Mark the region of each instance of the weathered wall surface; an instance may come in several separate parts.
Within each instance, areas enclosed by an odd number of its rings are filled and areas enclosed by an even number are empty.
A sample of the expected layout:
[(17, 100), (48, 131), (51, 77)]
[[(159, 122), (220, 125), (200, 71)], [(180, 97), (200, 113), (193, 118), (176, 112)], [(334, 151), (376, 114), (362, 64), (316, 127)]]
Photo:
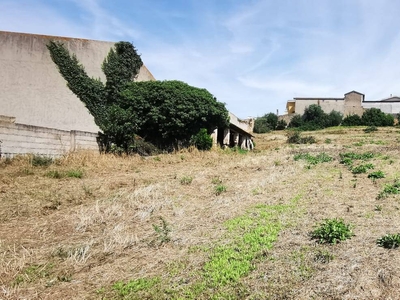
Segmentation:
[[(76, 130), (92, 132), (98, 132), (98, 128), (95, 124), (93, 119), (82, 102), (69, 90), (64, 79), (60, 75), (56, 66), (51, 59), (49, 52), (46, 46), (50, 40), (62, 41), (71, 53), (75, 53), (78, 59), (84, 66), (89, 76), (106, 80), (101, 70), (101, 64), (114, 43), (81, 39), (47, 36), (29, 34), (5, 32), (0, 32), (0, 115), (15, 117), (18, 123), (64, 130)], [(155, 80), (150, 72), (143, 65), (137, 80)]]
[(344, 113), (344, 103), (343, 99), (316, 99), (312, 98), (308, 99), (299, 99), (295, 98), (296, 102), (295, 103), (295, 113), (298, 114), (303, 115), (304, 113), (305, 108), (313, 104), (319, 105), (322, 108), (324, 112), (329, 113), (333, 110), (343, 113)]
[(55, 157), (78, 149), (84, 149), (99, 150), (99, 147), (97, 143), (97, 134), (88, 132), (76, 131), (69, 131), (59, 130), (42, 127), (33, 126), (0, 121), (0, 142), (1, 140), (0, 149), (1, 157), (12, 157), (18, 154), (26, 154), (31, 153)]
[(400, 113), (400, 102), (363, 102), (362, 105), (364, 109), (375, 108), (377, 108), (381, 110), (382, 112), (390, 114), (396, 114)]
[(229, 111), (230, 123), (230, 124), (234, 125), (246, 132), (249, 133), (253, 132), (254, 124), (254, 120), (252, 119), (241, 120), (235, 116), (235, 115), (230, 112)]
[(343, 115), (346, 116), (356, 114), (360, 116), (363, 114), (364, 110), (361, 104), (364, 99), (364, 95), (356, 92), (352, 92), (345, 94), (344, 103), (344, 110)]

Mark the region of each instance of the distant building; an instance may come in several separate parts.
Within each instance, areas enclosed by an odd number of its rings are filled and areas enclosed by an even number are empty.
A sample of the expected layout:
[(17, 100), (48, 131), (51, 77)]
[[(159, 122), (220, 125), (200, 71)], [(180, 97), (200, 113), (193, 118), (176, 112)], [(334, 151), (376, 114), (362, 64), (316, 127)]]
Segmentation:
[(400, 97), (395, 96), (377, 101), (365, 101), (365, 95), (356, 91), (352, 91), (345, 94), (343, 98), (326, 98), (322, 97), (312, 98), (303, 98), (297, 97), (292, 100), (287, 101), (286, 109), (288, 114), (284, 117), (290, 117), (295, 114), (302, 115), (307, 107), (313, 104), (319, 105), (325, 113), (329, 113), (334, 110), (340, 112), (345, 116), (355, 114), (361, 116), (366, 109), (373, 108), (378, 108), (387, 113), (394, 115), (400, 113)]

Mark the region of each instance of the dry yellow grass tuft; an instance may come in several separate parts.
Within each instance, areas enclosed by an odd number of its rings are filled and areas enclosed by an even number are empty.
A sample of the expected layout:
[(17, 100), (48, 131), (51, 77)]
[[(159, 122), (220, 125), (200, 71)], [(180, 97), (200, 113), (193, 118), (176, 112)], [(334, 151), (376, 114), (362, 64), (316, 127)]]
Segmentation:
[[(218, 246), (234, 243), (238, 238), (228, 231), (224, 222), (241, 216), (254, 217), (247, 212), (252, 208), (288, 205), (297, 199), (295, 207), (282, 211), (277, 219), (282, 226), (273, 247), (256, 254), (250, 271), (240, 278), (236, 284), (215, 288), (219, 295), (242, 299), (397, 299), (400, 286), (400, 262), (397, 258), (399, 250), (387, 250), (376, 245), (376, 240), (387, 233), (399, 233), (400, 197), (394, 194), (377, 200), (384, 186), (399, 178), (399, 130), (395, 128), (379, 128), (378, 132), (366, 134), (359, 128), (336, 128), (304, 134), (315, 136), (318, 143), (309, 145), (288, 145), (283, 131), (256, 136), (256, 152), (244, 154), (238, 152), (217, 150), (209, 152), (200, 152), (194, 149), (144, 158), (137, 156), (122, 157), (86, 152), (71, 153), (47, 166), (32, 166), (32, 157), (20, 157), (0, 163), (0, 299), (79, 299), (124, 298), (113, 286), (116, 282), (158, 278), (148, 282), (146, 294), (139, 290), (128, 296), (134, 299), (144, 296), (151, 299), (188, 298), (207, 299), (214, 293), (204, 276), (204, 267)], [(336, 245), (321, 245), (310, 239), (309, 232), (324, 219), (338, 217), (354, 225), (355, 237)], [(339, 154), (347, 152), (364, 153), (368, 151), (376, 153), (368, 162), (386, 174), (385, 178), (372, 180), (365, 174), (353, 174), (340, 160)], [(325, 153), (334, 159), (330, 162), (311, 164), (305, 160), (293, 160), (298, 153), (314, 155)], [(223, 186), (220, 192), (216, 193), (217, 186)]]

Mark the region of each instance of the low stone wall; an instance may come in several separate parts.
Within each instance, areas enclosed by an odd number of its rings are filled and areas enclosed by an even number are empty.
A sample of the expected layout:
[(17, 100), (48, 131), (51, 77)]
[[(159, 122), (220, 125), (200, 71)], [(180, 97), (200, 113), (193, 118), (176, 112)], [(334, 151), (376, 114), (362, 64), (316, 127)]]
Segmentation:
[(30, 153), (54, 157), (60, 156), (70, 151), (74, 151), (78, 149), (86, 149), (99, 150), (99, 147), (97, 143), (97, 134), (95, 133), (79, 131), (67, 131), (35, 126), (20, 124), (9, 122), (2, 122), (0, 119), (0, 153), (1, 157), (12, 157), (19, 154), (26, 154)]

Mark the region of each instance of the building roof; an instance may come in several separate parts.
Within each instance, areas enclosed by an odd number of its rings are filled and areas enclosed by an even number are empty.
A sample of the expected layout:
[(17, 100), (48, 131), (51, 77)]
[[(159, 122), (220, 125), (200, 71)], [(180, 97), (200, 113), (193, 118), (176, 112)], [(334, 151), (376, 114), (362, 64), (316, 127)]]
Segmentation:
[(365, 96), (365, 95), (361, 93), (354, 90), (352, 91), (351, 91), (345, 94), (345, 96), (351, 93), (355, 93), (360, 95)]
[(315, 98), (309, 97), (295, 97), (294, 100), (344, 100), (344, 98), (334, 98), (314, 97)]

